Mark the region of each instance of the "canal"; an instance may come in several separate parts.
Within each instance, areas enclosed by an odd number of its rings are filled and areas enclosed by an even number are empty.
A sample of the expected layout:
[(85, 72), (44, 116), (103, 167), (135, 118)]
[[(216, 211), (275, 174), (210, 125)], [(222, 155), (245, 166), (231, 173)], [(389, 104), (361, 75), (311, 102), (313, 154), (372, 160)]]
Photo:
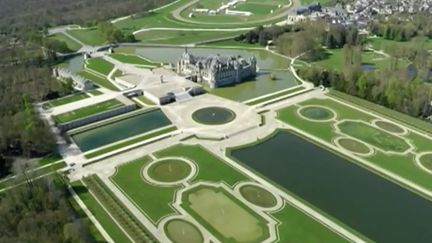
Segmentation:
[(144, 113), (99, 127), (73, 135), (72, 137), (76, 144), (78, 145), (82, 152), (84, 152), (115, 142), (157, 129), (172, 124), (160, 109)]
[(432, 202), (412, 192), (345, 159), (294, 134), (286, 131), (281, 131), (271, 138), (257, 145), (238, 149), (231, 151), (231, 156), (270, 179), (294, 194), (372, 240), (379, 242), (432, 242), (432, 231), (429, 226), (432, 221)]

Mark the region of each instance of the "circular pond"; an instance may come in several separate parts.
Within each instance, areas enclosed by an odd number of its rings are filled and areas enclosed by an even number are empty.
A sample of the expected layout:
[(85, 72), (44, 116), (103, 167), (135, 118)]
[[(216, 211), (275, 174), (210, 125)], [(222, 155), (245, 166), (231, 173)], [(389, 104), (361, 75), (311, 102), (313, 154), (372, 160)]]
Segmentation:
[(246, 186), (242, 186), (239, 190), (241, 194), (245, 199), (251, 203), (260, 207), (267, 208), (271, 208), (276, 206), (277, 204), (277, 200), (275, 196), (273, 194), (266, 190), (258, 186), (252, 185), (244, 185)]
[(200, 243), (204, 241), (203, 235), (201, 233), (198, 228), (189, 222), (185, 220), (181, 219), (174, 219), (167, 222), (164, 227), (165, 233), (172, 242), (179, 243)]
[(231, 110), (226, 108), (220, 107), (207, 107), (195, 111), (192, 115), (193, 120), (199, 123), (207, 125), (219, 125), (228, 123), (234, 120), (236, 116), (234, 112)]
[(432, 172), (432, 151), (431, 153), (425, 154), (420, 156), (418, 160), (421, 165), (426, 169)]
[(402, 134), (405, 133), (405, 130), (399, 126), (395, 124), (388, 122), (379, 120), (375, 122), (375, 125), (379, 127), (380, 128), (392, 133)]
[(371, 148), (364, 144), (356, 140), (349, 138), (341, 138), (337, 140), (337, 144), (341, 147), (347, 150), (357, 154), (361, 154), (365, 155), (371, 153)]
[(319, 106), (306, 106), (308, 107), (304, 107), (299, 110), (300, 115), (308, 119), (312, 120), (321, 121), (325, 121), (333, 119), (335, 117), (335, 113), (331, 110), (327, 108)]
[(190, 175), (192, 169), (189, 164), (181, 160), (169, 159), (165, 160), (162, 160), (155, 163), (150, 166), (147, 171), (149, 177), (153, 180), (166, 183), (179, 181), (185, 178)]

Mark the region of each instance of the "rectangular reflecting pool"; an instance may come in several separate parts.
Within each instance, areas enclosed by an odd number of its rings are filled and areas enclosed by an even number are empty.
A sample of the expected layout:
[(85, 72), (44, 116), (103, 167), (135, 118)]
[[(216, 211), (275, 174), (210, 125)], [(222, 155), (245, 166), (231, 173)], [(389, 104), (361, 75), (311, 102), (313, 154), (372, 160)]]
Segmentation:
[(76, 144), (78, 145), (82, 152), (85, 152), (112, 143), (128, 138), (160, 128), (171, 124), (171, 123), (161, 110), (155, 110), (133, 116), (129, 118), (111, 123), (97, 128), (73, 135), (72, 137)]
[(388, 180), (294, 134), (287, 131), (280, 131), (273, 137), (259, 144), (249, 147), (236, 149), (231, 151), (231, 156), (275, 182), (314, 206), (372, 240), (378, 242), (432, 242), (432, 231), (430, 227), (432, 220), (432, 202)]

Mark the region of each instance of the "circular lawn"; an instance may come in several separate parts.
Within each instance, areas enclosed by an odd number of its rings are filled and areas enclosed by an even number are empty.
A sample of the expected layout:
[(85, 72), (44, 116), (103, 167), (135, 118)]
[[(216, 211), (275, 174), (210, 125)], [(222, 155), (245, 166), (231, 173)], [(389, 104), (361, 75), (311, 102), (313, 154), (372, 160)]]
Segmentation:
[(185, 162), (180, 160), (170, 159), (162, 160), (155, 163), (150, 166), (147, 172), (149, 177), (156, 181), (165, 182), (172, 182), (179, 181), (187, 177), (191, 172), (191, 166)]
[(240, 192), (243, 197), (248, 201), (251, 203), (260, 207), (267, 208), (271, 208), (277, 205), (277, 201), (276, 197), (273, 194), (266, 190), (260, 187), (253, 185), (245, 185), (240, 188)]
[(419, 159), (419, 163), (420, 161), (421, 165), (427, 169), (432, 172), (432, 153), (428, 153), (430, 154), (426, 154), (422, 155)]
[(362, 143), (356, 140), (349, 138), (342, 138), (337, 141), (339, 145), (345, 149), (353, 152), (359, 154), (368, 154), (372, 151), (371, 150), (369, 147)]
[(304, 107), (299, 110), (301, 111), (299, 111), (302, 116), (308, 119), (320, 121), (325, 121), (330, 120), (335, 117), (335, 115), (333, 111), (327, 108), (319, 106), (307, 106), (309, 107)]
[(181, 219), (174, 219), (169, 221), (165, 224), (165, 225), (164, 229), (166, 234), (171, 241), (177, 243), (200, 243), (204, 241), (204, 239), (201, 233), (198, 228), (189, 222), (185, 220)]

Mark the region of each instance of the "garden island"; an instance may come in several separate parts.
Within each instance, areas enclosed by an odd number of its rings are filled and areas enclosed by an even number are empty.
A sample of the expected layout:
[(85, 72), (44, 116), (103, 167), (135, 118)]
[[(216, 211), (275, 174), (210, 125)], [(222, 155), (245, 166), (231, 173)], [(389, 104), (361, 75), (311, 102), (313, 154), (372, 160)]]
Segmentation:
[[(392, 4), (379, 9), (372, 0), (363, 9), (361, 4), (341, 4), (331, 0), (312, 1), (304, 0), (175, 0), (141, 12), (96, 23), (57, 25), (44, 29), (42, 47), (51, 80), (62, 88), (48, 88), (49, 94), (39, 99), (23, 96), (23, 129), (40, 140), (23, 145), (25, 136), (19, 144), (24, 152), (30, 146), (28, 155), (34, 163), (21, 166), (21, 172), (0, 180), (2, 195), (13, 195), (16, 190), (25, 190), (19, 195), (34, 191), (38, 186), (48, 193), (56, 186), (74, 213), (59, 242), (84, 241), (79, 232), (87, 232), (89, 241), (120, 242), (428, 242), (432, 237), (428, 222), (432, 217), (432, 70), (431, 43), (432, 21), (424, 9), (414, 5), (397, 8), (397, 21), (385, 17)], [(33, 131), (33, 125), (46, 128), (46, 138)], [(18, 146), (9, 139), (3, 139), (9, 150)], [(369, 8), (374, 10), (374, 18), (366, 18)], [(411, 15), (409, 22), (404, 16), (408, 11)], [(77, 227), (72, 219), (82, 222)]]

